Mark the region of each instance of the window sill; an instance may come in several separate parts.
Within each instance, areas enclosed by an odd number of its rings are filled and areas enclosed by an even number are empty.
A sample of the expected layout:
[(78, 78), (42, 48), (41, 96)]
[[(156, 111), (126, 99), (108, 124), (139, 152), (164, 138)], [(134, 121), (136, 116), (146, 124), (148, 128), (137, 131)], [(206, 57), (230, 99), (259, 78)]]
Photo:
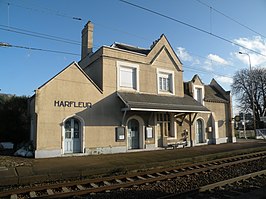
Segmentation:
[(174, 93), (169, 91), (159, 91), (158, 94), (167, 95), (174, 95)]

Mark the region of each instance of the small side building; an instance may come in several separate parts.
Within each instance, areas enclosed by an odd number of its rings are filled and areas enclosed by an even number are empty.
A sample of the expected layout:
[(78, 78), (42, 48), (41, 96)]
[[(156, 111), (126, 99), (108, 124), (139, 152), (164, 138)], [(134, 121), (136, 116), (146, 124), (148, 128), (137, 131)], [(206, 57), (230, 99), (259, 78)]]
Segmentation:
[[(210, 144), (217, 144), (231, 142), (237, 142), (234, 133), (233, 135), (232, 112), (232, 103), (230, 91), (226, 91), (219, 85), (215, 79), (212, 79), (209, 85), (205, 85), (201, 80), (199, 76), (195, 75), (190, 82), (184, 82), (185, 91), (188, 95), (192, 97), (199, 102), (204, 106), (210, 110), (210, 114), (199, 114), (198, 117), (202, 119), (196, 121), (196, 142), (206, 142)], [(202, 125), (206, 125), (205, 136), (200, 131)]]
[[(163, 149), (169, 145), (182, 142), (185, 136), (188, 141), (187, 146), (195, 146), (205, 144), (215, 144), (231, 142), (235, 141), (231, 126), (231, 106), (230, 93), (223, 90), (214, 79), (210, 85), (205, 86), (197, 75), (189, 82), (183, 83), (183, 75), (182, 64), (164, 34), (147, 49), (120, 43), (115, 43), (109, 46), (102, 46), (96, 52), (92, 52), (93, 42), (93, 24), (88, 21), (82, 32), (82, 54), (81, 61), (72, 63), (36, 90), (35, 94), (31, 99), (31, 135), (34, 145), (36, 158), (55, 157), (74, 155), (88, 155), (126, 152), (131, 151)], [(201, 88), (201, 92), (196, 89)]]

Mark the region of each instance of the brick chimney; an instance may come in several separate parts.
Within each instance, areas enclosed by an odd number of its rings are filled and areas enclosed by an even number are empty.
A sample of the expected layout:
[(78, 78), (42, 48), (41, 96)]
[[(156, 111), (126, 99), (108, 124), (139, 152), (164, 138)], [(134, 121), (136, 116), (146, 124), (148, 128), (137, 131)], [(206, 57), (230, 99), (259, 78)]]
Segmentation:
[(85, 58), (86, 56), (91, 54), (92, 53), (93, 45), (93, 31), (94, 27), (91, 21), (88, 21), (86, 25), (84, 27), (82, 31), (82, 42), (81, 55), (81, 59)]

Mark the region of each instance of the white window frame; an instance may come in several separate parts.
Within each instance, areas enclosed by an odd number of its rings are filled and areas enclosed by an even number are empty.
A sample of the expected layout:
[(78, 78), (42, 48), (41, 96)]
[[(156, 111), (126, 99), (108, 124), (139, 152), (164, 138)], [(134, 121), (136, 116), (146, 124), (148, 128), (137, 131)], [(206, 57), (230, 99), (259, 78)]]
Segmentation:
[[(174, 81), (175, 83), (174, 76), (174, 71), (162, 69), (157, 68), (157, 88), (158, 94), (169, 94), (174, 95), (175, 93), (175, 86)], [(160, 77), (165, 78), (169, 78), (170, 75), (169, 90), (169, 91), (164, 90), (166, 91), (160, 89)]]
[[(203, 101), (205, 94), (204, 86), (196, 85), (194, 85), (193, 88), (193, 98), (197, 101), (204, 105), (204, 99)], [(201, 92), (202, 97), (201, 95), (201, 101), (198, 101), (197, 96), (198, 98), (197, 93), (197, 89), (201, 89), (202, 93)]]
[[(128, 62), (117, 61), (117, 90), (122, 90), (135, 91), (139, 92), (139, 65), (137, 64), (132, 63)], [(136, 71), (136, 76), (135, 80), (136, 88), (132, 88), (128, 87), (120, 86), (120, 80), (121, 82), (120, 75), (120, 69), (122, 68), (131, 69), (135, 69)]]

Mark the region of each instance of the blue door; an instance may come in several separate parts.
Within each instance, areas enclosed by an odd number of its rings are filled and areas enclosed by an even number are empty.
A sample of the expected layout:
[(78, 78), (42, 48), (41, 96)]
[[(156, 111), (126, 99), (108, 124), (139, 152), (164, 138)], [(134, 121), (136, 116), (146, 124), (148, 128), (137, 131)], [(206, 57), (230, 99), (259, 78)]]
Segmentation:
[(81, 126), (79, 120), (78, 120), (75, 118), (71, 118), (66, 121), (65, 122), (64, 126), (65, 130), (64, 145), (64, 153), (77, 153), (81, 152)]
[(198, 119), (196, 122), (196, 138), (195, 136), (196, 140), (195, 139), (196, 143), (203, 143), (204, 141), (204, 135), (203, 124), (202, 120)]
[(135, 119), (131, 119), (128, 123), (128, 149), (139, 149), (140, 145), (139, 140), (140, 139), (139, 136), (139, 122)]

